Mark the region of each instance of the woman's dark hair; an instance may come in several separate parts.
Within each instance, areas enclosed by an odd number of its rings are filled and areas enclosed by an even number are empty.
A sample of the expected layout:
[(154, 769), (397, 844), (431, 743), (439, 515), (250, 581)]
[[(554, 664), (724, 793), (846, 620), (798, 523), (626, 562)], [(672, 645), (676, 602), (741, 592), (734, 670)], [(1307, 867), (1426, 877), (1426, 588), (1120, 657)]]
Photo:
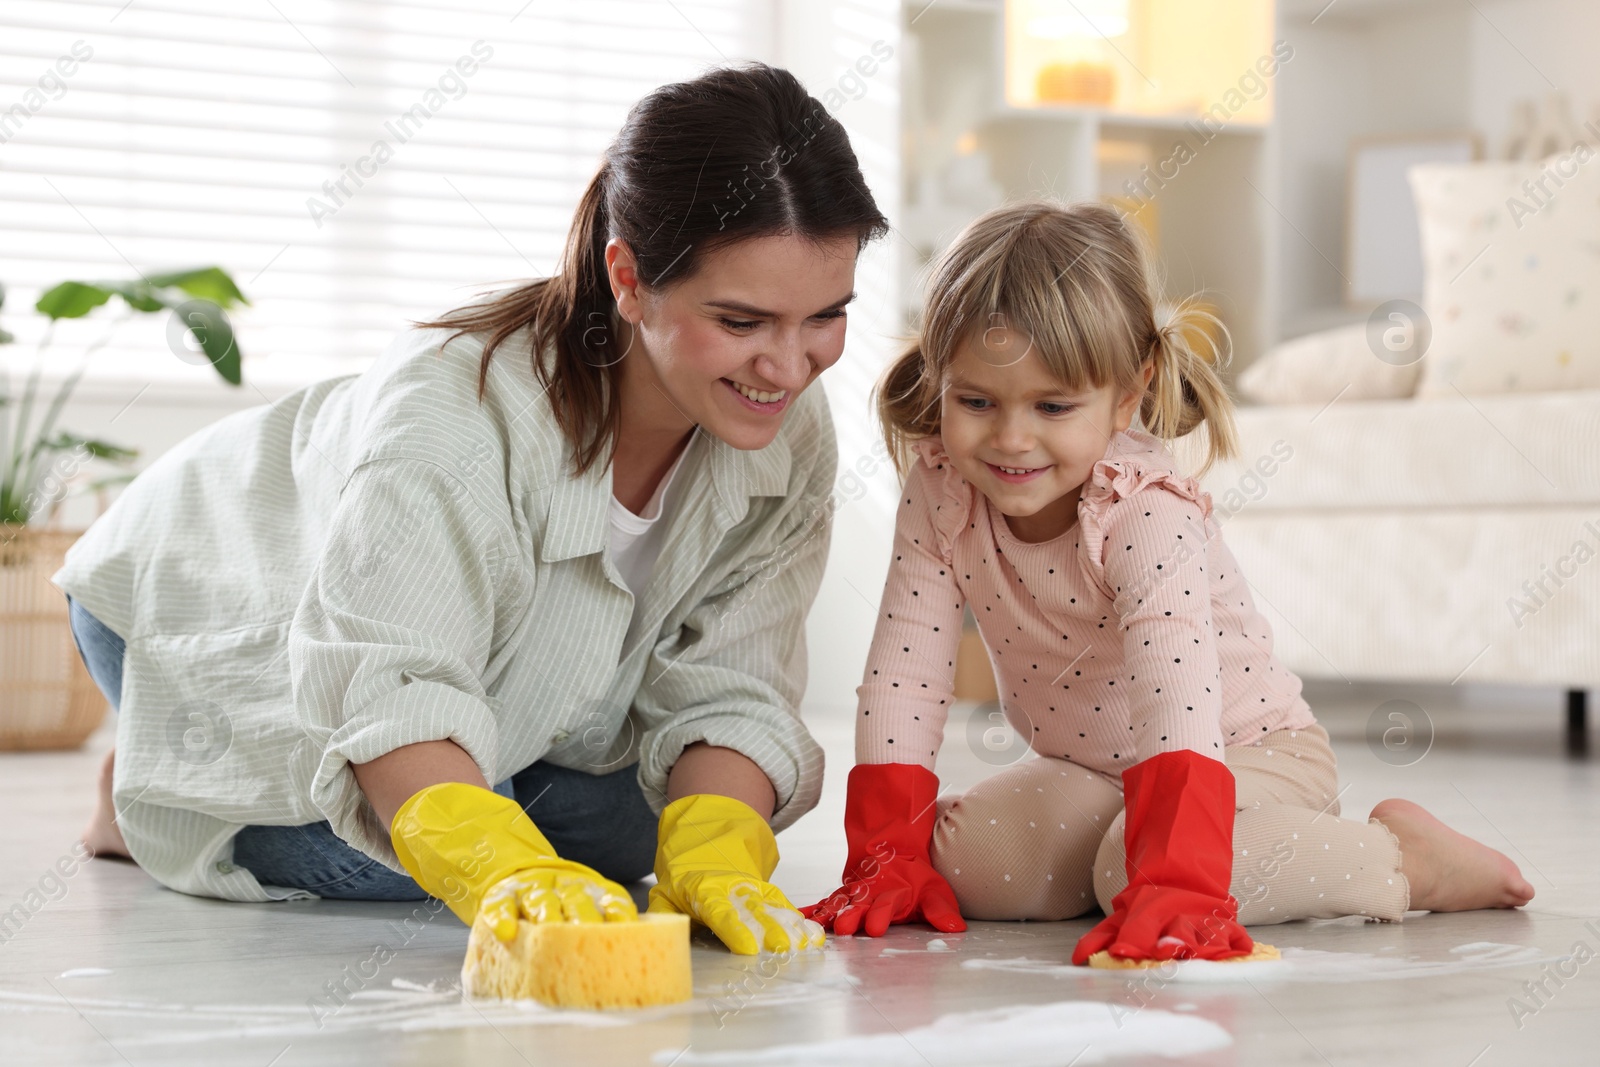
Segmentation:
[(614, 304), (604, 258), (608, 238), (620, 238), (634, 252), (640, 283), (657, 291), (692, 276), (705, 253), (740, 239), (789, 234), (816, 241), (854, 234), (858, 250), (889, 228), (867, 188), (844, 128), (787, 70), (754, 63), (712, 70), (693, 80), (662, 86), (635, 104), (579, 202), (556, 274), (495, 293), (485, 302), (466, 306), (414, 326), (454, 328), (451, 338), (473, 332), (487, 332), (479, 375), (479, 400), (485, 393), (489, 359), (510, 334), (530, 326), (533, 371), (549, 394), (558, 424), (573, 447), (575, 472), (580, 475), (611, 452), (618, 431), (617, 386), (621, 358), (612, 327)]

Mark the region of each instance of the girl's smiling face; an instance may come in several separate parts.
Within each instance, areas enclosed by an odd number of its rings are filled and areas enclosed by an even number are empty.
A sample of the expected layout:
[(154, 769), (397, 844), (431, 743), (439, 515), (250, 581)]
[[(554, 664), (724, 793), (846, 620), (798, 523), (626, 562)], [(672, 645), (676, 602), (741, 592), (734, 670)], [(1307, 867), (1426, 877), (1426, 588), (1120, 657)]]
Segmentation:
[[(1121, 393), (1112, 385), (1082, 390), (1069, 389), (1049, 372), (1024, 333), (1000, 327), (971, 334), (956, 347), (941, 393), (941, 435), (944, 448), (958, 472), (996, 505), (1015, 537), (1028, 542), (1048, 541), (1074, 526), (1080, 490), (1096, 462), (1105, 456), (1113, 435), (1130, 427), (1144, 390)], [(1155, 366), (1148, 358), (1142, 366), (1143, 385), (1147, 387)]]

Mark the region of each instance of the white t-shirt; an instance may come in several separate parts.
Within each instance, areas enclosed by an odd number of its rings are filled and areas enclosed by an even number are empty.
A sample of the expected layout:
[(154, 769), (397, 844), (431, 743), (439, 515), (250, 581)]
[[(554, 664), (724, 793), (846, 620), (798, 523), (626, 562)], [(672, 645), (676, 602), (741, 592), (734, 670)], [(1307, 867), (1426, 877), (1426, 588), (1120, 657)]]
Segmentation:
[(636, 607), (650, 579), (666, 530), (658, 521), (667, 509), (669, 490), (689, 448), (685, 446), (672, 466), (660, 481), (641, 514), (632, 513), (613, 495), (610, 502), (610, 546), (612, 559), (627, 586), (634, 595)]

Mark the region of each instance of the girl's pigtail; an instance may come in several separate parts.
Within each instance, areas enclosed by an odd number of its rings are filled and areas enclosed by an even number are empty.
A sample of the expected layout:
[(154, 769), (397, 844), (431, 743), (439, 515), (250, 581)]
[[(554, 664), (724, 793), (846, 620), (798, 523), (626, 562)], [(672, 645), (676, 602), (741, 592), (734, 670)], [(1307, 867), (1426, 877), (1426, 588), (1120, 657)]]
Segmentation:
[(1201, 478), (1216, 461), (1236, 457), (1239, 451), (1231, 397), (1218, 372), (1231, 358), (1228, 332), (1218, 317), (1187, 302), (1176, 309), (1167, 324), (1157, 329), (1149, 351), (1155, 362), (1155, 371), (1140, 409), (1141, 420), (1149, 433), (1170, 443), (1203, 426), (1206, 431), (1205, 461), (1195, 475)]
[(929, 374), (920, 341), (914, 341), (890, 365), (880, 378), (875, 390), (877, 412), (891, 459), (898, 473), (904, 476), (911, 463), (911, 447), (914, 440), (939, 434), (940, 425), (940, 390), (935, 376)]

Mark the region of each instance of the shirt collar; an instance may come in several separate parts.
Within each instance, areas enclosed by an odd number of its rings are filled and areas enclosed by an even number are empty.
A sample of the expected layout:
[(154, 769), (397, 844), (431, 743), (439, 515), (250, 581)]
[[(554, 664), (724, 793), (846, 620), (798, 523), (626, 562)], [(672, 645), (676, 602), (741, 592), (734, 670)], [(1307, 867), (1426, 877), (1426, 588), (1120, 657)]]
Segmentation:
[[(678, 477), (686, 481), (682, 494), (692, 499), (694, 483), (710, 478), (719, 511), (717, 525), (726, 530), (748, 514), (751, 498), (781, 496), (788, 493), (793, 454), (785, 435), (781, 433), (767, 446), (757, 450), (740, 450), (697, 429)], [(538, 555), (543, 562), (553, 563), (603, 551), (609, 540), (612, 481), (610, 465), (596, 464), (582, 476), (562, 478), (546, 489), (547, 515)], [(571, 456), (563, 455), (563, 470), (571, 472)]]

